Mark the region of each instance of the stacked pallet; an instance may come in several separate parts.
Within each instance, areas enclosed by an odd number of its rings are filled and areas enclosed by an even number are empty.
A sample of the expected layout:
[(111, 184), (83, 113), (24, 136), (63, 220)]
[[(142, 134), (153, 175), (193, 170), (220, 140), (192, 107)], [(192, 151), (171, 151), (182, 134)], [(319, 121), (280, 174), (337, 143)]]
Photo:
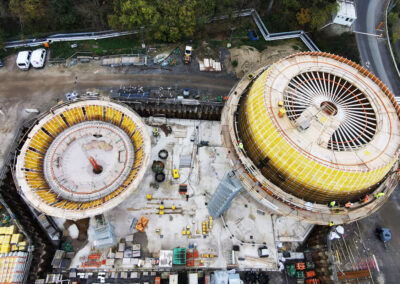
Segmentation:
[(201, 71), (215, 72), (219, 72), (222, 70), (221, 63), (222, 62), (218, 62), (210, 58), (206, 58), (202, 61), (199, 61), (200, 72)]

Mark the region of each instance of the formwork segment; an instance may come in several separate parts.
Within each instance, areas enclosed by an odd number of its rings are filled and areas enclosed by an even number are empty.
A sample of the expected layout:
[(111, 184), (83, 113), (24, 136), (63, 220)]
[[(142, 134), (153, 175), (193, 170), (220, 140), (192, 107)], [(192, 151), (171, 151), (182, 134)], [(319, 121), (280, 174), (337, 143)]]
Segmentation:
[[(257, 78), (242, 103), (238, 117), (239, 136), (243, 141), (247, 154), (261, 171), (276, 184), (284, 188), (299, 197), (310, 201), (327, 202), (331, 200), (346, 201), (356, 199), (367, 192), (385, 177), (397, 159), (400, 141), (399, 130), (400, 123), (394, 105), (377, 84), (368, 78), (362, 78), (357, 69), (347, 64), (328, 57), (304, 55), (299, 55), (276, 63)], [(279, 112), (284, 107), (286, 115), (279, 117)], [(284, 102), (283, 107), (278, 104)]]
[[(234, 164), (240, 164), (236, 172), (244, 186), (257, 200), (267, 207), (281, 214), (289, 215), (317, 224), (328, 224), (331, 220), (336, 224), (351, 222), (366, 216), (377, 210), (385, 201), (398, 183), (397, 168), (398, 150), (400, 142), (399, 129), (399, 108), (393, 95), (383, 83), (367, 70), (344, 58), (330, 54), (318, 52), (306, 52), (290, 56), (268, 67), (259, 69), (248, 77), (242, 79), (232, 90), (228, 101), (222, 113), (222, 134), (225, 145), (230, 151), (228, 156)], [(385, 197), (362, 204), (357, 202), (350, 208), (341, 207), (348, 201), (356, 201), (366, 194), (374, 194), (380, 192), (386, 193)], [(326, 206), (331, 200), (340, 201), (339, 206), (331, 209)], [(369, 134), (359, 132), (366, 124)], [(355, 129), (344, 137), (350, 126)], [(364, 117), (353, 119), (362, 113)], [(356, 142), (350, 140), (355, 138), (360, 140)]]
[(25, 197), (36, 209), (49, 215), (71, 219), (78, 219), (99, 214), (117, 205), (136, 189), (148, 165), (150, 149), (150, 139), (144, 124), (138, 115), (128, 108), (113, 102), (102, 100), (86, 100), (57, 106), (41, 117), (28, 133), (26, 141), (21, 150), (16, 162), (16, 179), (21, 190)]

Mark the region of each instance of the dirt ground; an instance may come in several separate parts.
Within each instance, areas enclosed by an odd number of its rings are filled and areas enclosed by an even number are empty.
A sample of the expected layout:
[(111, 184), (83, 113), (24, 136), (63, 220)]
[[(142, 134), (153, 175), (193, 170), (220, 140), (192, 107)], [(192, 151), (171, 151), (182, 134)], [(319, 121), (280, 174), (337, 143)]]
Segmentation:
[[(269, 65), (283, 58), (299, 51), (293, 48), (293, 43), (289, 42), (278, 46), (271, 46), (261, 52), (254, 48), (249, 46), (243, 46), (239, 48), (234, 48), (230, 49), (230, 59), (226, 59), (224, 63), (228, 72), (234, 72), (238, 78), (243, 77), (247, 72), (258, 69), (260, 67)], [(237, 61), (237, 67), (232, 66), (232, 62)]]
[[(77, 251), (84, 247), (86, 245), (88, 238), (89, 218), (79, 220), (75, 221), (70, 220), (66, 220), (63, 226), (63, 235), (67, 241), (70, 241), (75, 251)], [(72, 239), (69, 235), (68, 228), (75, 223), (79, 231), (79, 234), (77, 239)]]
[(4, 153), (8, 153), (8, 149), (19, 123), (29, 116), (25, 109), (36, 109), (43, 111), (56, 104), (59, 100), (63, 100), (65, 93), (75, 90), (81, 93), (95, 89), (107, 96), (110, 88), (117, 88), (124, 85), (138, 85), (148, 87), (173, 87), (201, 89), (206, 93), (216, 95), (226, 95), (235, 83), (235, 78), (226, 73), (214, 74), (191, 72), (188, 66), (180, 66), (174, 70), (163, 70), (158, 67), (144, 69), (140, 67), (125, 67), (113, 68), (100, 66), (100, 61), (93, 61), (89, 63), (81, 63), (71, 67), (66, 67), (62, 65), (45, 66), (45, 68), (38, 70), (32, 68), (28, 71), (19, 70), (16, 66), (15, 61), (16, 54), (4, 59), (4, 67), (0, 69), (0, 142), (3, 146), (0, 150), (0, 169), (3, 164)]
[[(209, 96), (226, 96), (237, 80), (249, 71), (264, 65), (269, 64), (297, 51), (292, 47), (293, 43), (289, 41), (280, 46), (272, 46), (261, 52), (251, 47), (246, 46), (230, 49), (230, 57), (227, 49), (222, 58), (225, 64), (225, 71), (217, 73), (208, 73), (199, 71), (196, 59), (189, 65), (180, 64), (176, 66), (162, 69), (157, 65), (146, 67), (122, 67), (114, 68), (100, 66), (100, 61), (92, 61), (88, 63), (79, 63), (71, 67), (63, 65), (47, 65), (42, 69), (31, 69), (27, 71), (19, 70), (15, 63), (16, 54), (4, 59), (4, 67), (0, 69), (0, 143), (4, 146), (0, 148), (0, 169), (3, 165), (4, 154), (8, 152), (9, 146), (20, 123), (33, 114), (27, 113), (25, 109), (37, 109), (42, 112), (54, 105), (60, 100), (64, 100), (65, 93), (75, 90), (81, 93), (94, 89), (107, 97), (110, 89), (130, 85), (149, 87), (157, 87), (188, 88), (200, 90)], [(213, 57), (221, 56), (220, 51), (213, 52), (207, 45), (203, 45), (204, 52)], [(233, 67), (231, 62), (236, 60), (238, 63), (237, 67)]]

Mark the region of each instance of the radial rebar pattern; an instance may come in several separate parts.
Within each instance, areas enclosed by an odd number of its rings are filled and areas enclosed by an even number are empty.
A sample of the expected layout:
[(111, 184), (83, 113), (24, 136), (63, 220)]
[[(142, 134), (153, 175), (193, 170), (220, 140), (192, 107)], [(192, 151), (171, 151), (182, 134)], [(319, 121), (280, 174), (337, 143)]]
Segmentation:
[(292, 78), (284, 95), (284, 104), (288, 118), (295, 122), (306, 109), (311, 105), (321, 106), (321, 110), (328, 114), (336, 116), (341, 122), (339, 127), (332, 135), (328, 143), (328, 148), (338, 151), (350, 151), (362, 147), (370, 142), (375, 134), (377, 125), (377, 121), (375, 113), (367, 97), (356, 87), (344, 78), (325, 72), (304, 72)]
[(131, 193), (136, 189), (143, 176), (148, 164), (150, 152), (150, 139), (145, 126), (138, 115), (129, 109), (119, 104), (101, 100), (87, 100), (55, 107), (35, 125), (31, 129), (17, 159), (16, 168), (16, 177), (19, 188), (34, 208), (49, 215), (71, 219), (80, 219), (99, 214), (114, 207), (120, 203)]
[(400, 142), (399, 131), (400, 123), (392, 97), (388, 96), (387, 88), (373, 75), (363, 68), (348, 60), (337, 56), (320, 53), (306, 53), (291, 56), (274, 64), (260, 75), (253, 83), (252, 87), (242, 99), (237, 117), (238, 135), (244, 145), (244, 150), (254, 163), (254, 170), (259, 169), (265, 177), (284, 190), (308, 201), (325, 202), (333, 200), (342, 201), (354, 200), (373, 189), (387, 174), (397, 159)]

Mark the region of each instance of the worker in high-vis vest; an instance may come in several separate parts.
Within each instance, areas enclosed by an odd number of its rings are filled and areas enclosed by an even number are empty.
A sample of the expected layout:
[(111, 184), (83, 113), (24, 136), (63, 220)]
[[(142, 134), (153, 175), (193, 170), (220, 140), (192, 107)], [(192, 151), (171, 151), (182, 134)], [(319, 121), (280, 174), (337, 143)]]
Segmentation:
[(384, 196), (386, 194), (382, 192), (380, 192), (374, 195), (376, 196), (373, 196), (377, 199)]
[(238, 140), (238, 145), (239, 149), (244, 149), (244, 146), (240, 138)]
[(329, 224), (330, 227), (334, 226), (334, 222), (332, 221), (330, 221)]
[(329, 207), (334, 207), (336, 205), (336, 201), (332, 201), (329, 203)]

